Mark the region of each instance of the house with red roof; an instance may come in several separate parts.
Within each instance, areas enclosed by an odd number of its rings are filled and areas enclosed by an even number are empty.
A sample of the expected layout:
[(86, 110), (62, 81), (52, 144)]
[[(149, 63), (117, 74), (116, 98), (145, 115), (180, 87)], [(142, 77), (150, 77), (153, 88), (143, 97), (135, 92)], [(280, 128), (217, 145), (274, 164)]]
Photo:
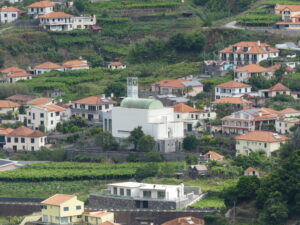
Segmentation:
[(42, 147), (46, 145), (46, 134), (38, 130), (33, 130), (24, 126), (22, 126), (18, 128), (13, 130), (7, 134), (6, 135), (5, 140), (6, 143), (3, 149), (16, 151), (21, 150), (36, 151), (38, 150)]
[(254, 64), (258, 64), (263, 60), (265, 60), (269, 58), (275, 58), (279, 56), (279, 50), (275, 48), (272, 48), (269, 44), (263, 43), (259, 41), (255, 42), (251, 41), (244, 41), (231, 45), (226, 48), (219, 51), (219, 59), (231, 64), (240, 65)]
[(251, 109), (247, 109), (235, 112), (230, 115), (223, 118), (222, 119), (222, 132), (228, 134), (241, 134), (246, 133), (251, 131), (260, 130), (262, 129), (264, 124), (275, 124), (277, 117), (278, 116), (277, 111), (271, 111), (264, 108), (249, 108)]
[(200, 93), (203, 92), (203, 84), (196, 80), (176, 79), (172, 80), (163, 80), (153, 83), (151, 89), (154, 94), (161, 95), (172, 95), (172, 94), (184, 96), (195, 96)]
[(248, 108), (252, 108), (253, 104), (253, 102), (246, 99), (242, 97), (222, 97), (224, 98), (217, 99), (212, 102), (211, 103), (212, 106), (215, 107), (220, 104), (227, 104), (231, 105), (233, 110), (236, 111), (237, 111)]
[(28, 10), (28, 15), (34, 15), (35, 17), (38, 16), (47, 14), (53, 12), (53, 10), (55, 5), (56, 4), (52, 2), (47, 0), (43, 0), (45, 1), (41, 1), (35, 2), (27, 6)]
[(41, 64), (39, 64), (33, 67), (34, 74), (37, 75), (42, 74), (53, 71), (53, 70), (60, 71), (64, 71), (64, 70), (63, 66), (60, 65), (52, 62), (45, 62)]
[(80, 58), (81, 59), (76, 60), (72, 60), (64, 62), (62, 65), (64, 69), (64, 71), (75, 70), (90, 69), (90, 67), (87, 61), (88, 60), (84, 60)]
[(184, 130), (188, 132), (194, 131), (195, 130), (199, 130), (202, 125), (204, 125), (204, 120), (207, 119), (215, 119), (216, 117), (216, 112), (208, 110), (204, 110), (196, 109), (183, 103), (180, 103), (173, 106), (176, 121), (180, 121), (184, 123)]
[(242, 66), (235, 69), (234, 70), (234, 80), (240, 82), (248, 82), (251, 77), (254, 76), (260, 75), (264, 77), (265, 79), (269, 80), (273, 78), (276, 70), (280, 68), (282, 66), (279, 64), (269, 67), (263, 67), (258, 64), (247, 64), (249, 65)]
[(277, 4), (275, 7), (275, 14), (280, 15), (281, 15), (282, 19), (282, 21), (276, 23), (277, 28), (282, 29), (300, 29), (300, 5), (285, 5)]
[(0, 114), (5, 114), (10, 111), (17, 111), (19, 109), (20, 105), (20, 104), (10, 101), (6, 100), (0, 100)]
[(22, 15), (23, 11), (18, 9), (14, 7), (8, 6), (3, 6), (0, 10), (0, 22), (1, 24), (5, 24), (10, 23), (18, 19), (20, 15), (21, 13)]
[(111, 70), (120, 69), (125, 69), (126, 67), (126, 65), (118, 61), (114, 61), (116, 62), (112, 62), (108, 63), (108, 69), (113, 69)]
[(31, 105), (26, 111), (26, 116), (22, 118), (25, 123), (26, 120), (27, 125), (29, 128), (37, 130), (41, 125), (45, 128), (44, 132), (48, 132), (56, 129), (57, 124), (66, 121), (70, 118), (71, 114), (71, 112), (69, 108), (65, 108), (57, 105), (55, 104), (51, 104), (43, 105), (45, 104), (41, 104), (39, 105)]
[(255, 176), (259, 177), (259, 173), (258, 170), (252, 167), (247, 168), (244, 172), (244, 175), (247, 176)]
[(291, 95), (291, 90), (287, 87), (281, 83), (278, 83), (276, 84), (270, 88), (269, 89), (265, 89), (259, 90), (259, 96), (266, 98), (270, 98), (274, 97), (278, 95)]
[(235, 137), (236, 143), (236, 154), (248, 155), (252, 152), (257, 152), (261, 151), (265, 152), (267, 156), (271, 156), (275, 153), (274, 152), (278, 150), (282, 144), (286, 143), (289, 139), (289, 138), (283, 135), (276, 133), (268, 131), (252, 131)]
[(106, 112), (111, 111), (114, 106), (117, 102), (111, 99), (112, 98), (107, 98), (104, 96), (92, 96), (81, 99), (72, 102), (71, 111), (72, 115), (82, 116), (90, 121), (95, 121), (99, 122), (102, 121), (103, 113)]
[(220, 99), (226, 97), (241, 97), (246, 94), (251, 94), (251, 88), (253, 88), (249, 85), (232, 80), (227, 82), (226, 82), (215, 86), (215, 99)]
[(212, 151), (208, 151), (207, 153), (201, 156), (200, 157), (200, 161), (222, 161), (224, 158), (224, 156), (216, 152)]
[(160, 225), (205, 225), (205, 221), (202, 219), (201, 219), (194, 217), (190, 216), (186, 216), (186, 217), (175, 218), (175, 219), (168, 221)]

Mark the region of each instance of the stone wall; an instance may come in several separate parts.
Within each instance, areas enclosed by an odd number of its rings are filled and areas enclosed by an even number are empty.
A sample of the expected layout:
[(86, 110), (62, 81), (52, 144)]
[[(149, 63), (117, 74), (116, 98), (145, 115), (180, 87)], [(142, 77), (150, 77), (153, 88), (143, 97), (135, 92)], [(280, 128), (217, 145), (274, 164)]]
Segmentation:
[(0, 201), (0, 215), (1, 217), (10, 216), (23, 216), (28, 215), (41, 210), (41, 206), (40, 204), (26, 203), (1, 203)]

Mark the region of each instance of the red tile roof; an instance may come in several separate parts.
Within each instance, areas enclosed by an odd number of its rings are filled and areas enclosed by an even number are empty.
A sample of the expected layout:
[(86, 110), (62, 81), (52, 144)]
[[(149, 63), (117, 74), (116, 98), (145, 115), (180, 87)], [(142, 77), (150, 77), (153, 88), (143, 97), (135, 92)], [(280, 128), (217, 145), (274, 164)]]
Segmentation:
[(50, 112), (59, 112), (66, 111), (66, 109), (59, 106), (55, 104), (51, 104), (49, 105), (37, 105), (33, 106), (44, 110)]
[(113, 214), (112, 212), (102, 211), (95, 211), (93, 212), (86, 212), (83, 214), (89, 215), (93, 217), (102, 218), (104, 216), (108, 215)]
[(50, 12), (52, 13), (48, 13), (41, 16), (38, 17), (40, 18), (67, 18), (72, 17), (74, 16), (63, 12)]
[(291, 10), (290, 11), (296, 12), (294, 11), (300, 11), (300, 5), (277, 5), (275, 8), (275, 10), (278, 10), (282, 11), (287, 8)]
[[(260, 41), (254, 42), (250, 42), (244, 41), (232, 45), (224, 49), (219, 51), (221, 53), (232, 53), (233, 51), (233, 47), (238, 47), (237, 51), (235, 52), (239, 53), (243, 53), (258, 54), (265, 54), (268, 52), (278, 52), (279, 50), (269, 47), (270, 46), (268, 44), (259, 42)], [(244, 47), (247, 47), (248, 49), (248, 50), (244, 52)], [(270, 48), (268, 50), (264, 48), (268, 47)]]
[(177, 104), (173, 106), (174, 112), (181, 113), (187, 113), (201, 111), (199, 110), (194, 108), (183, 103), (178, 103), (180, 104)]
[(268, 131), (252, 131), (235, 137), (236, 140), (245, 140), (250, 141), (267, 142), (282, 142), (288, 140), (289, 138), (283, 135), (275, 133)]
[(42, 98), (37, 98), (32, 100), (27, 103), (29, 105), (43, 105), (47, 104), (52, 103), (53, 99), (52, 98), (48, 98), (40, 97)]
[(46, 62), (35, 66), (34, 69), (61, 69), (62, 67), (63, 66), (50, 62)]
[(34, 96), (26, 95), (17, 94), (15, 95), (13, 95), (6, 98), (6, 100), (15, 101), (26, 102), (34, 99), (38, 97)]
[(244, 172), (244, 173), (248, 174), (254, 171), (256, 171), (256, 169), (252, 167), (247, 168)]
[(113, 66), (119, 66), (123, 65), (123, 63), (119, 62), (110, 62), (109, 64)]
[(117, 102), (113, 100), (109, 99), (105, 99), (100, 96), (92, 96), (78, 100), (74, 101), (73, 103), (79, 104), (96, 105), (112, 104), (116, 104)]
[(290, 91), (290, 89), (285, 86), (281, 83), (278, 83), (267, 90), (272, 91)]
[(247, 104), (252, 104), (252, 102), (240, 97), (224, 97), (220, 99), (216, 99), (216, 100), (211, 103), (213, 104), (242, 104), (240, 105)]
[(216, 87), (229, 88), (238, 88), (247, 87), (251, 87), (250, 85), (242, 83), (232, 80), (218, 85), (216, 85)]
[(181, 79), (177, 79), (173, 80), (162, 80), (155, 83), (153, 84), (158, 85), (162, 87), (167, 87), (180, 88), (184, 88), (185, 86), (186, 85), (182, 84), (182, 82), (186, 82), (189, 80)]
[(3, 73), (7, 74), (8, 73), (22, 72), (26, 72), (26, 71), (20, 68), (16, 67), (7, 67), (9, 68), (2, 69), (0, 72)]
[(0, 135), (4, 135), (5, 136), (12, 132), (14, 130), (11, 128), (0, 128)]
[(15, 108), (20, 107), (20, 104), (15, 103), (15, 102), (4, 100), (0, 100), (0, 109), (5, 108)]
[(36, 2), (29, 5), (28, 8), (37, 8), (52, 7), (56, 5), (52, 2), (50, 1), (49, 1), (38, 1), (40, 2)]
[(11, 78), (24, 77), (32, 77), (32, 75), (26, 72), (22, 71), (23, 72), (17, 72), (9, 73), (7, 76)]
[(181, 218), (177, 218), (164, 223), (161, 225), (192, 225), (190, 224), (195, 225), (205, 225), (205, 221), (202, 219), (201, 219), (194, 217), (179, 217)]
[(58, 206), (74, 198), (78, 198), (77, 197), (73, 195), (60, 194), (56, 194), (47, 199), (41, 202), (41, 204), (49, 205), (53, 205)]
[(20, 126), (20, 127), (14, 130), (6, 136), (15, 137), (45, 137), (46, 135), (46, 134), (38, 130), (33, 130), (24, 126)]
[(20, 13), (24, 11), (18, 9), (14, 7), (9, 7), (5, 6), (1, 8), (0, 11), (3, 12), (16, 12)]
[(243, 66), (236, 69), (234, 69), (234, 71), (239, 72), (257, 73), (259, 73), (266, 72), (267, 70), (266, 68), (261, 66), (257, 64), (248, 64), (250, 65)]
[(203, 155), (204, 158), (215, 160), (223, 160), (224, 158), (224, 156), (217, 153), (213, 151), (210, 151)]
[(300, 113), (300, 111), (292, 108), (293, 107), (288, 107), (280, 111), (278, 111), (278, 114), (289, 114)]
[(64, 63), (63, 64), (64, 67), (71, 67), (69, 68), (76, 67), (85, 67), (89, 66), (85, 61), (79, 60), (70, 60), (72, 61), (68, 61)]

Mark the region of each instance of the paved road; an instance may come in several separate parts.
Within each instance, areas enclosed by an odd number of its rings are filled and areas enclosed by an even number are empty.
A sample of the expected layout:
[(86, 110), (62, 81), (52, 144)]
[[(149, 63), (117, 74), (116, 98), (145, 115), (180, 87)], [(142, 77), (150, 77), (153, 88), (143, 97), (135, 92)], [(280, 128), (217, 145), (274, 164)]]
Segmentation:
[(237, 25), (237, 21), (232, 21), (224, 25), (224, 28), (235, 29), (245, 29), (245, 28), (237, 26), (236, 23)]

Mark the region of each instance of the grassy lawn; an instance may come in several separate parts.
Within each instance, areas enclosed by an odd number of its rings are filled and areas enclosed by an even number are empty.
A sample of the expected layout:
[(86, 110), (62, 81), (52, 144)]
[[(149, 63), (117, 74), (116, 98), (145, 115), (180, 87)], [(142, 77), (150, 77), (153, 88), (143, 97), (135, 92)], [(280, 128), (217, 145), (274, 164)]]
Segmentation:
[(225, 208), (224, 200), (220, 198), (219, 197), (212, 194), (208, 194), (203, 200), (199, 201), (191, 206), (191, 207), (196, 208), (203, 209), (212, 208), (216, 208), (221, 209)]

